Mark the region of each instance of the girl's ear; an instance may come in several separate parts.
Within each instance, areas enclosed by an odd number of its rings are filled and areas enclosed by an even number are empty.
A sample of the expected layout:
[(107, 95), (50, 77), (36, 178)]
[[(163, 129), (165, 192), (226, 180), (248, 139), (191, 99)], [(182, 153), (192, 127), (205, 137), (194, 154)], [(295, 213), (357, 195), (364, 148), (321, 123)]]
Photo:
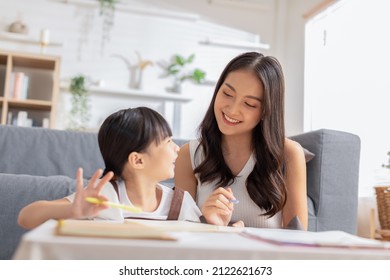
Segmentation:
[(128, 162), (130, 165), (131, 166), (136, 169), (143, 169), (144, 167), (144, 162), (143, 155), (141, 153), (133, 152), (129, 154), (128, 158)]

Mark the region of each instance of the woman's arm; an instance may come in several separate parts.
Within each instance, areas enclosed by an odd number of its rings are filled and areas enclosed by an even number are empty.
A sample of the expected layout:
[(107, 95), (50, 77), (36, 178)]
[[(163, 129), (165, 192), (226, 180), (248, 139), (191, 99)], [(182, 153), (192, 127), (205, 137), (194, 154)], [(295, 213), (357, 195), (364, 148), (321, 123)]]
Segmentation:
[(299, 143), (286, 138), (285, 147), (285, 152), (287, 163), (287, 175), (286, 179), (287, 197), (286, 205), (283, 209), (283, 225), (286, 226), (296, 215), (306, 230), (308, 226), (307, 190), (306, 179), (306, 163), (303, 150)]
[(197, 185), (197, 181), (193, 171), (191, 161), (189, 147), (189, 143), (183, 145), (180, 150), (175, 165), (175, 173), (174, 177), (175, 181), (175, 186), (184, 190), (190, 193), (193, 199), (196, 200)]

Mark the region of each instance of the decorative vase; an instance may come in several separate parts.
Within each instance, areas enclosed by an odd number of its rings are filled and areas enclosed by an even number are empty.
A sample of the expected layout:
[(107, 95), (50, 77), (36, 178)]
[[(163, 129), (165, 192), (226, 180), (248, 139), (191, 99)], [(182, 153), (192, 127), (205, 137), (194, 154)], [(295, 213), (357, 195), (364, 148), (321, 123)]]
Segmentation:
[(28, 34), (28, 26), (23, 23), (24, 22), (18, 21), (16, 21), (11, 24), (10, 25), (8, 31), (12, 33), (24, 34)]
[(175, 79), (173, 83), (172, 87), (170, 87), (166, 88), (168, 92), (175, 93), (179, 93), (177, 94), (181, 93), (181, 83), (179, 79)]

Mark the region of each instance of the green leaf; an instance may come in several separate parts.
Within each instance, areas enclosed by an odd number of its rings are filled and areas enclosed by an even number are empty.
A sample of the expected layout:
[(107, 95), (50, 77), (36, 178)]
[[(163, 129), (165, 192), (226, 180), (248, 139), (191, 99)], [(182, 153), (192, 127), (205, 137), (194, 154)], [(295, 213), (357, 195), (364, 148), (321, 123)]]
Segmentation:
[(174, 59), (176, 63), (177, 64), (181, 66), (184, 66), (185, 62), (184, 57), (179, 55), (176, 55)]
[(188, 63), (192, 63), (195, 57), (195, 54), (191, 54), (186, 61)]
[(201, 83), (204, 80), (206, 73), (200, 69), (195, 69), (193, 72), (192, 76), (194, 81), (197, 83)]

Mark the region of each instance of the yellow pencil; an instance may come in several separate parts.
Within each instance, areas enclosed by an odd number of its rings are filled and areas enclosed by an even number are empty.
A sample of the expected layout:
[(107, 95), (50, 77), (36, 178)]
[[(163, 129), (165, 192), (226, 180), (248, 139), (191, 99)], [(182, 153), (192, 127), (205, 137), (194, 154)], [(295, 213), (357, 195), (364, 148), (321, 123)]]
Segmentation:
[(132, 207), (127, 205), (119, 204), (107, 201), (102, 200), (94, 197), (86, 197), (85, 200), (90, 203), (97, 204), (103, 204), (109, 206), (109, 207), (118, 208), (131, 212), (138, 213), (142, 212), (142, 210), (140, 208), (136, 207)]

